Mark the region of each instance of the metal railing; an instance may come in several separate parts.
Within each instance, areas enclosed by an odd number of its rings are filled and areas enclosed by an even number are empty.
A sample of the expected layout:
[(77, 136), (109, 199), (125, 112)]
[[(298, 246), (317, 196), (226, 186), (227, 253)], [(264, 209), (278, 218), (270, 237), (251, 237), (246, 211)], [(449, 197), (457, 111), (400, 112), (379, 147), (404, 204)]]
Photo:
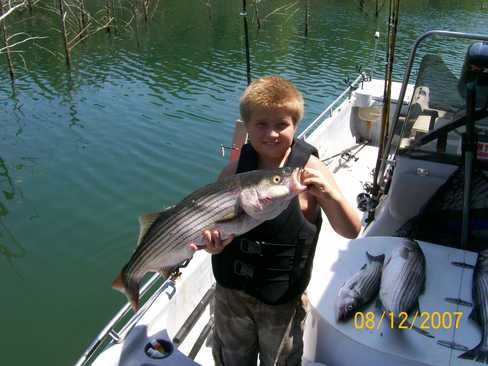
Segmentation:
[(337, 105), (341, 103), (346, 95), (349, 97), (352, 92), (356, 89), (359, 84), (364, 82), (370, 80), (370, 78), (366, 73), (362, 72), (357, 77), (333, 102), (329, 104), (327, 108), (307, 126), (307, 128), (299, 134), (298, 138), (303, 139), (307, 138), (311, 134), (324, 118), (331, 117), (333, 112), (336, 108)]
[[(74, 366), (81, 366), (86, 364), (97, 351), (103, 343), (104, 341), (113, 342), (119, 342), (124, 339), (130, 330), (147, 311), (151, 305), (161, 293), (168, 289), (169, 289), (173, 292), (167, 296), (174, 296), (175, 288), (173, 279), (170, 278), (162, 284), (144, 304), (119, 331), (115, 331), (115, 326), (120, 322), (123, 317), (127, 315), (131, 308), (130, 304), (126, 303), (112, 319), (95, 338), (83, 353)], [(152, 289), (157, 282), (161, 277), (160, 273), (155, 273), (142, 287), (140, 291), (140, 297), (144, 296), (148, 291)]]
[[(397, 105), (393, 119), (394, 124), (391, 130), (396, 131), (398, 127), (401, 110), (405, 96), (417, 50), (420, 43), (426, 39), (435, 35), (455, 38), (479, 40), (484, 41), (488, 41), (488, 35), (468, 33), (439, 30), (433, 30), (423, 34), (417, 38), (411, 51), (408, 59)], [(388, 159), (391, 150), (394, 134), (392, 134), (386, 143), (385, 149), (384, 149), (379, 171), (377, 184), (379, 185), (385, 171), (387, 163), (393, 159)], [(400, 143), (394, 147), (393, 157), (397, 155), (399, 151)]]

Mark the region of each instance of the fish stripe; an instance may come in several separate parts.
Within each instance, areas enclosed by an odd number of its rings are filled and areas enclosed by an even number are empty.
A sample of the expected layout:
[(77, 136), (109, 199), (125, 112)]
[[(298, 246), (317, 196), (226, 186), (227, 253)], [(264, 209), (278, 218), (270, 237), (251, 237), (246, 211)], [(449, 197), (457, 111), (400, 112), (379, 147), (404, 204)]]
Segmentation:
[(368, 274), (364, 277), (363, 291), (364, 295), (365, 298), (369, 298), (379, 284), (379, 276), (381, 273), (381, 264), (373, 264), (367, 267), (371, 267), (371, 269)]
[(476, 297), (479, 298), (478, 304), (480, 304), (478, 308), (480, 312), (480, 318), (482, 325), (482, 339), (481, 343), (486, 347), (488, 346), (488, 333), (487, 335), (488, 329), (487, 323), (488, 317), (488, 277), (486, 272), (480, 272), (476, 282), (477, 282), (477, 288), (478, 292)]
[[(409, 250), (408, 258), (404, 261), (402, 261), (400, 270), (397, 272), (392, 268), (386, 270), (383, 276), (397, 276), (398, 278), (390, 283), (392, 288), (387, 293), (386, 298), (382, 298), (383, 305), (387, 311), (392, 311), (397, 317), (399, 312), (404, 311), (410, 311), (412, 307), (417, 301), (425, 280), (425, 259), (421, 250), (417, 243), (413, 242), (407, 246)], [(390, 266), (395, 264), (395, 259), (390, 262)]]
[[(182, 225), (179, 225), (183, 228), (179, 230), (172, 233), (174, 237), (173, 242), (173, 246), (168, 248), (169, 251), (173, 250), (181, 242), (186, 239), (190, 239), (193, 234), (201, 235), (201, 231), (203, 230), (211, 224), (217, 221), (216, 218), (220, 218), (224, 217), (229, 213), (233, 213), (235, 208), (235, 198), (230, 197), (230, 199), (223, 201), (218, 201), (215, 203), (219, 203), (221, 207), (217, 209), (207, 210), (206, 212), (202, 212), (200, 215), (189, 217), (191, 219), (183, 220)], [(188, 220), (191, 225), (183, 225), (183, 223), (186, 224)], [(222, 209), (222, 206), (226, 208), (227, 212)], [(232, 203), (233, 204), (227, 207), (228, 203)]]
[[(235, 194), (236, 189), (230, 191), (220, 192), (215, 192), (209, 195), (196, 200), (192, 204), (188, 205), (182, 206), (182, 209), (178, 210), (176, 214), (173, 219), (168, 219), (164, 224), (159, 226), (156, 233), (154, 233), (154, 236), (158, 237), (172, 226), (175, 226), (182, 216), (184, 217), (190, 214), (194, 217), (196, 212), (200, 214), (204, 214), (208, 211), (208, 207), (212, 207), (215, 203), (224, 198), (230, 193), (230, 198), (236, 199)], [(198, 210), (194, 209), (197, 207), (199, 208)], [(203, 207), (204, 209), (200, 209)]]
[[(150, 250), (140, 253), (134, 262), (133, 262), (129, 271), (137, 271), (137, 265), (143, 265), (147, 257), (159, 257), (165, 252), (169, 253), (177, 247), (181, 242), (181, 238), (190, 238), (194, 235), (199, 235), (204, 227), (212, 222), (212, 219), (219, 215), (222, 216), (222, 211), (203, 210), (199, 213), (188, 216), (181, 213), (177, 213), (173, 226), (181, 228), (174, 232), (167, 231), (159, 235), (155, 234), (145, 242), (146, 246)], [(232, 196), (222, 199), (222, 195), (212, 195), (205, 201), (209, 206), (219, 204), (223, 206), (230, 202), (234, 207), (235, 197)], [(158, 241), (165, 245), (153, 245)]]
[[(167, 237), (170, 236), (168, 231), (161, 233), (158, 227), (156, 233), (150, 233), (146, 234), (145, 239), (141, 244), (142, 246), (135, 254), (129, 264), (126, 273), (130, 273), (136, 271), (138, 266), (145, 262), (148, 256), (153, 256), (155, 251), (159, 254), (167, 250), (168, 252), (176, 246), (173, 244), (170, 249), (167, 245), (174, 241)], [(195, 221), (207, 217), (204, 217), (210, 213), (202, 210), (198, 215), (185, 215), (186, 212), (192, 213), (195, 211), (189, 210), (182, 210), (166, 220), (171, 222), (167, 224), (165, 222), (159, 226), (163, 226), (167, 229), (172, 226), (178, 227), (179, 226), (184, 230), (195, 230)], [(200, 201), (210, 205), (215, 205), (218, 203), (224, 204), (228, 202), (235, 202), (235, 195), (222, 199), (222, 193), (219, 195), (215, 193)], [(155, 241), (160, 241), (166, 245), (159, 245), (163, 248), (160, 252), (157, 245), (153, 245)], [(192, 225), (189, 227), (185, 221), (191, 219)]]

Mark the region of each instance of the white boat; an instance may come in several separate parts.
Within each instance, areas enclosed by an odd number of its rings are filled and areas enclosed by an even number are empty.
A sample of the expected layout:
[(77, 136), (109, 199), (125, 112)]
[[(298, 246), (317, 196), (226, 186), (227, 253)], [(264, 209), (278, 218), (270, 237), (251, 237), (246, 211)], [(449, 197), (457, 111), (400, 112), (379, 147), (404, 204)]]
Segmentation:
[[(391, 108), (396, 112), (390, 117), (389, 137), (379, 152), (385, 80), (370, 79), (364, 72), (299, 136), (317, 148), (323, 161), (328, 165), (346, 198), (351, 202), (358, 201), (366, 226), (358, 239), (351, 240), (339, 237), (325, 221), (319, 237), (311, 281), (307, 290), (311, 307), (305, 326), (303, 364), (350, 365), (472, 365), (474, 361), (457, 358), (463, 351), (474, 348), (480, 341), (481, 332), (478, 326), (467, 318), (472, 308), (472, 266), (476, 263), (477, 253), (467, 247), (446, 242), (442, 224), (434, 229), (439, 231), (439, 242), (434, 231), (426, 241), (425, 232), (417, 239), (426, 257), (426, 287), (420, 298), (420, 308), (433, 339), (412, 330), (392, 329), (388, 321), (373, 303), (361, 310), (362, 315), (340, 324), (335, 320), (334, 307), (339, 287), (366, 262), (366, 251), (372, 254), (388, 253), (400, 244), (399, 232), (413, 217), (424, 219), (432, 197), (464, 161), (469, 162), (471, 154), (463, 149), (462, 136), (466, 136), (466, 101), (458, 91), (459, 81), (437, 55), (426, 54), (421, 61), (416, 84), (408, 84), (418, 45), (424, 40), (433, 36), (444, 39), (459, 38), (488, 41), (488, 36), (441, 31), (431, 31), (418, 38), (412, 49), (403, 83), (391, 82)], [(211, 330), (213, 322), (211, 304), (214, 282), (209, 255), (203, 251), (196, 253), (177, 279), (172, 278), (164, 282), (155, 274), (140, 291), (151, 294), (137, 313), (130, 317), (128, 303), (101, 332), (78, 361), (76, 365), (213, 365), (211, 350)], [(488, 115), (486, 103), (475, 115), (478, 138), (478, 165), (485, 168), (488, 151)], [(371, 320), (366, 325), (366, 315)]]

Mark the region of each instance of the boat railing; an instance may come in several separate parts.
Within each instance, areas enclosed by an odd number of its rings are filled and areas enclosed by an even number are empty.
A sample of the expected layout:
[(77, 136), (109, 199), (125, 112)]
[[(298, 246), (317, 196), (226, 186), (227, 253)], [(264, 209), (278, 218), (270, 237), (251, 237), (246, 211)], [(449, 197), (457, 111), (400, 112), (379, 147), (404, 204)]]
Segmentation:
[(110, 343), (122, 341), (137, 322), (145, 314), (152, 304), (161, 293), (167, 292), (169, 300), (173, 296), (176, 290), (174, 281), (170, 278), (163, 283), (160, 287), (155, 290), (153, 289), (156, 285), (161, 277), (160, 273), (156, 273), (145, 282), (140, 291), (140, 298), (141, 298), (152, 289), (154, 291), (152, 295), (134, 315), (129, 320), (129, 321), (123, 324), (120, 330), (116, 330), (122, 319), (127, 315), (131, 308), (130, 303), (126, 303), (104, 328), (95, 338), (75, 364), (75, 366), (81, 366), (86, 364), (93, 356), (102, 345), (106, 342)]
[[(401, 110), (405, 97), (406, 91), (410, 78), (417, 51), (421, 43), (427, 39), (434, 36), (438, 36), (463, 39), (467, 39), (484, 41), (488, 41), (488, 36), (481, 34), (448, 31), (442, 30), (431, 30), (419, 36), (416, 40), (412, 48), (407, 62), (397, 105), (393, 119), (393, 126), (392, 131), (397, 131), (400, 123)], [(386, 142), (381, 159), (379, 170), (376, 183), (379, 187), (381, 180), (382, 182), (388, 164), (394, 164), (395, 157), (398, 153), (400, 148), (400, 143), (397, 143), (396, 146), (392, 146), (394, 139), (393, 133)]]
[(305, 139), (320, 125), (324, 118), (328, 118), (331, 117), (334, 111), (340, 103), (344, 100), (346, 96), (349, 98), (352, 92), (358, 88), (359, 84), (364, 82), (370, 80), (370, 76), (366, 73), (362, 71), (356, 78), (333, 102), (329, 104), (327, 108), (323, 111), (299, 134), (298, 138)]

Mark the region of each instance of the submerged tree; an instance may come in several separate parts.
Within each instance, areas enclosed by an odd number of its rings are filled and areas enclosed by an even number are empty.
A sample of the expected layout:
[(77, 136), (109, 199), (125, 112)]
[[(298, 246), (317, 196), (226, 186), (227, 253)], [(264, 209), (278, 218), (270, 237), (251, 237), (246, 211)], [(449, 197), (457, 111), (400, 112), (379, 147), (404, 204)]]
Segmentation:
[(0, 52), (5, 53), (7, 63), (10, 77), (11, 78), (12, 88), (14, 88), (15, 75), (15, 71), (12, 60), (10, 47), (9, 42), (8, 32), (6, 24), (6, 17), (15, 10), (16, 7), (19, 8), (24, 5), (22, 3), (12, 7), (6, 11), (4, 11), (3, 0), (0, 0), (0, 24), (1, 24), (4, 46), (4, 47), (0, 49)]
[(255, 0), (254, 3), (255, 14), (257, 26), (258, 31), (260, 28), (261, 30), (261, 21), (259, 13), (259, 9), (258, 4), (262, 1), (260, 0)]
[(31, 36), (23, 32), (10, 34), (7, 24), (8, 17), (16, 11), (28, 7), (31, 12), (33, 1), (19, 0), (0, 0), (0, 32), (2, 33), (1, 37), (3, 41), (3, 46), (0, 47), (0, 54), (5, 54), (6, 60), (11, 81), (12, 89), (15, 93), (15, 69), (13, 59), (13, 54), (17, 52), (20, 57), (22, 51), (13, 49), (17, 46), (28, 41), (36, 39), (46, 38), (47, 37)]
[(305, 21), (304, 32), (304, 36), (306, 37), (308, 36), (309, 26), (309, 17), (310, 19), (309, 10), (309, 0), (304, 0), (305, 2)]
[(64, 46), (66, 63), (69, 68), (71, 65), (71, 55), (72, 51), (78, 44), (101, 30), (106, 29), (111, 23), (113, 19), (112, 17), (97, 19), (87, 12), (84, 4), (84, 0), (58, 0), (58, 13), (60, 20), (60, 28), (63, 38), (63, 42)]

